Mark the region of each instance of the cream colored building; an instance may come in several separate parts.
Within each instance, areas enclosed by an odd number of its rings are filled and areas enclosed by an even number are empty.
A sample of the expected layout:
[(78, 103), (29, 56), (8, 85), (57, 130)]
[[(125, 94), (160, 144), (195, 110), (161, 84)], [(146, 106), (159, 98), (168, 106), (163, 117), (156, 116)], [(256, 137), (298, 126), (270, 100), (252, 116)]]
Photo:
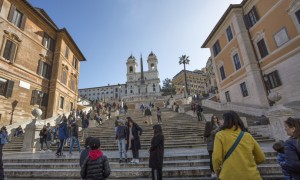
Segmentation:
[(268, 94), (280, 93), (282, 97), (278, 103), (285, 104), (300, 100), (300, 81), (298, 80), (300, 76), (300, 10), (300, 0), (244, 0), (240, 4), (230, 5), (203, 44), (201, 48), (210, 48), (213, 65), (215, 71), (219, 92), (221, 102), (232, 102), (265, 107), (269, 107)]
[(65, 28), (59, 29), (43, 9), (32, 7), (27, 0), (0, 0), (0, 17), (1, 21), (0, 26), (0, 54), (0, 124), (5, 125), (26, 120), (32, 119), (31, 111), (35, 108), (41, 107), (43, 114), (43, 118), (52, 116), (66, 112), (76, 108), (78, 94), (77, 90), (80, 66), (80, 62), (86, 59), (68, 32)]
[[(189, 91), (189, 94), (192, 95), (202, 95), (204, 92), (205, 94), (205, 84), (206, 74), (201, 70), (190, 71), (186, 70), (187, 84), (187, 91)], [(185, 83), (184, 70), (181, 71), (173, 77), (172, 82), (172, 83), (175, 88), (176, 94), (188, 94), (188, 92), (186, 92)]]
[(216, 81), (215, 74), (213, 66), (212, 59), (213, 58), (209, 57), (206, 64), (205, 71), (206, 76), (205, 83), (205, 93), (210, 93), (214, 94), (216, 93), (218, 89), (217, 88), (217, 83)]

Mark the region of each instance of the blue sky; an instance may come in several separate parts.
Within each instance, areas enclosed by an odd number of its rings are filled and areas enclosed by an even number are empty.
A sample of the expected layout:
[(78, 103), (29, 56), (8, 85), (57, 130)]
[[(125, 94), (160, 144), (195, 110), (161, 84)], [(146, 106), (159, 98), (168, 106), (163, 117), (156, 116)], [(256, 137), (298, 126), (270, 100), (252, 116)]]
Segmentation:
[(80, 0), (28, 0), (32, 5), (44, 9), (58, 26), (60, 28), (66, 27), (82, 52), (86, 56), (87, 61), (81, 63), (79, 84), (79, 88), (102, 86), (109, 84), (126, 83), (126, 61), (131, 53), (137, 58), (142, 54), (144, 61), (144, 67), (147, 71), (146, 59), (152, 50), (157, 56), (159, 62), (158, 66), (161, 82), (166, 78), (171, 78), (184, 68), (178, 64), (179, 57), (184, 54), (190, 56), (190, 64), (186, 66), (188, 70), (200, 69), (204, 67), (210, 54), (209, 49), (201, 49), (200, 47), (230, 4), (238, 4), (242, 0), (88, 0), (84, 1)]

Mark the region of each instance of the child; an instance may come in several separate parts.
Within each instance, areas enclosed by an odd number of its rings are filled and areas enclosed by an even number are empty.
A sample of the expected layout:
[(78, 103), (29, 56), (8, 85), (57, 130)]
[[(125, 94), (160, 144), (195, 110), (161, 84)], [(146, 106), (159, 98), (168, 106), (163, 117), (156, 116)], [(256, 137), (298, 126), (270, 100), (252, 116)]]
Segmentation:
[(110, 168), (107, 156), (106, 157), (100, 149), (100, 140), (97, 138), (92, 138), (89, 145), (90, 146), (90, 150), (88, 154), (88, 156), (84, 161), (82, 166), (81, 167), (81, 178), (84, 179), (105, 179), (108, 177), (109, 177), (111, 171)]
[[(284, 152), (284, 141), (281, 140), (273, 144), (273, 146), (272, 146), (275, 151), (279, 153), (278, 154), (277, 158), (278, 162), (281, 167), (285, 164), (286, 160), (284, 159), (286, 158)], [(286, 180), (290, 180), (291, 178), (289, 174), (282, 168), (282, 171), (286, 179)]]

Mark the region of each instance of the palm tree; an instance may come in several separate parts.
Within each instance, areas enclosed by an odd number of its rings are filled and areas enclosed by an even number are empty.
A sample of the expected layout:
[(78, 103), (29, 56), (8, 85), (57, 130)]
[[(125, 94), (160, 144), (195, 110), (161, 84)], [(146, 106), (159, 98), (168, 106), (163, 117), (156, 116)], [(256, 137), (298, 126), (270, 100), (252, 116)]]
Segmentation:
[(182, 63), (184, 65), (184, 69), (185, 83), (186, 90), (188, 97), (190, 95), (187, 84), (186, 71), (185, 65), (188, 64), (189, 64), (190, 60), (189, 59), (188, 60), (189, 56), (183, 55), (182, 56), (178, 58), (180, 59), (179, 62), (180, 66)]

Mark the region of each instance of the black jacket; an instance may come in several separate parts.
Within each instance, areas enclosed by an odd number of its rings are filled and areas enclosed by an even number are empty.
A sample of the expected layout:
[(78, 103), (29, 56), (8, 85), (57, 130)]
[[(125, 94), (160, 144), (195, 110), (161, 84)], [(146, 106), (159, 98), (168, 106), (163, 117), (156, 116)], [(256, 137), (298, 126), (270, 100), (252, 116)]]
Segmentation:
[(78, 138), (78, 125), (75, 123), (74, 122), (71, 126), (71, 136), (76, 136), (74, 137)]
[(86, 158), (81, 168), (81, 178), (87, 180), (104, 180), (109, 176), (111, 172), (109, 164), (108, 159), (104, 154), (103, 156), (95, 160), (91, 160), (90, 156)]
[[(143, 135), (142, 134), (142, 128), (141, 128), (136, 124), (134, 124), (132, 128), (132, 132), (134, 139), (134, 141), (132, 145), (131, 146), (132, 149), (133, 145), (135, 149), (141, 149), (140, 138), (139, 136)], [(130, 131), (128, 126), (127, 133), (128, 131), (126, 139), (127, 140), (126, 149), (127, 151), (128, 149), (129, 143), (129, 139)]]
[(151, 146), (149, 150), (150, 151), (149, 166), (150, 168), (157, 169), (161, 169), (163, 167), (164, 149), (164, 135), (160, 135), (154, 136), (151, 141)]

